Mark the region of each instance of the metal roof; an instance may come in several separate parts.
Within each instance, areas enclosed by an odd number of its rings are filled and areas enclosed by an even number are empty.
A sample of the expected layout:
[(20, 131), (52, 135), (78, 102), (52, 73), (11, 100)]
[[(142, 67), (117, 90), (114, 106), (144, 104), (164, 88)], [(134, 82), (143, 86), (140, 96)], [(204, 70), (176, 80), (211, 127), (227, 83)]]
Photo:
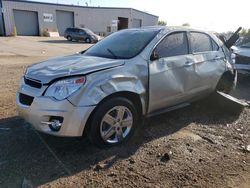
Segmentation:
[(62, 4), (51, 3), (43, 2), (38, 2), (23, 0), (1, 0), (7, 2), (11, 1), (12, 2), (25, 3), (40, 4), (45, 5), (62, 6), (70, 7), (75, 8), (88, 8), (92, 9), (90, 8), (97, 9), (123, 9), (132, 10), (143, 13), (149, 15), (159, 18), (157, 17), (160, 17), (155, 15), (142, 11), (132, 8), (124, 7), (101, 7), (85, 6), (76, 5)]

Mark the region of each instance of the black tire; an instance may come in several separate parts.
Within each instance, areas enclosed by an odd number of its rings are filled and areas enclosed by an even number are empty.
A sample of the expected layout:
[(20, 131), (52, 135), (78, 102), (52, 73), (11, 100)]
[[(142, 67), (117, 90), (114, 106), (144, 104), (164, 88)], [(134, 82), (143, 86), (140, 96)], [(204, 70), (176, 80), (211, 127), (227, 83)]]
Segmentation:
[[(135, 107), (133, 103), (129, 100), (125, 98), (121, 97), (115, 97), (117, 98), (112, 98), (100, 104), (94, 112), (91, 123), (90, 122), (89, 132), (87, 133), (89, 138), (92, 143), (101, 148), (113, 146), (121, 144), (129, 140), (129, 139), (134, 133), (137, 127), (139, 118), (138, 112)], [(111, 143), (107, 141), (105, 141), (103, 137), (101, 135), (101, 131), (102, 121), (105, 115), (112, 109), (119, 106), (123, 106), (126, 107), (130, 111), (132, 115), (133, 123), (129, 133), (122, 139), (124, 140), (119, 141), (116, 143)], [(114, 137), (117, 135), (113, 135)]]
[(67, 40), (70, 41), (72, 41), (73, 40), (71, 36), (69, 36), (71, 35), (67, 36)]
[(91, 39), (90, 38), (86, 38), (85, 41), (87, 43), (91, 43)]

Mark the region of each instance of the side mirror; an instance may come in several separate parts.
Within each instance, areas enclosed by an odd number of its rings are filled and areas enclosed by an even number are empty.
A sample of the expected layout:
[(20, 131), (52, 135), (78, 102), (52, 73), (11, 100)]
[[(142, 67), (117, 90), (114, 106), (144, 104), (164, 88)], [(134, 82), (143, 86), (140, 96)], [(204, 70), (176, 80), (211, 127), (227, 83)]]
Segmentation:
[(154, 50), (150, 57), (150, 60), (153, 61), (159, 59), (159, 56)]

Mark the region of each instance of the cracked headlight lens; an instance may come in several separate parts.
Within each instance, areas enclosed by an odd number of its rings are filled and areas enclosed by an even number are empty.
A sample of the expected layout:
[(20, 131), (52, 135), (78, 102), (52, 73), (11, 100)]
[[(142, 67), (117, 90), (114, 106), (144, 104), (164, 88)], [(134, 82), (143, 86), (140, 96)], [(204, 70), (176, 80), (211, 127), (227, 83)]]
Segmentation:
[(45, 96), (53, 97), (58, 100), (62, 100), (68, 97), (78, 90), (82, 86), (83, 86), (86, 81), (86, 78), (84, 77), (73, 77), (75, 78), (70, 78), (64, 79), (57, 81), (51, 85), (50, 85), (45, 94)]

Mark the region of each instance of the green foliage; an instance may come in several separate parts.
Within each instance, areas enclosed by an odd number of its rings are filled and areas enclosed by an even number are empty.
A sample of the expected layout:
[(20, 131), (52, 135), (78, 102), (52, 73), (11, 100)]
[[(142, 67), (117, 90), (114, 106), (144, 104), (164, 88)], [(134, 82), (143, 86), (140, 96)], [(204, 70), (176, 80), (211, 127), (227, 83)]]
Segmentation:
[(185, 23), (183, 24), (182, 25), (182, 26), (189, 27), (190, 27), (190, 24), (189, 23)]
[(245, 37), (250, 37), (250, 29), (243, 28), (240, 33), (240, 36)]
[(159, 20), (158, 23), (158, 25), (165, 26), (167, 25), (167, 22), (162, 20)]

